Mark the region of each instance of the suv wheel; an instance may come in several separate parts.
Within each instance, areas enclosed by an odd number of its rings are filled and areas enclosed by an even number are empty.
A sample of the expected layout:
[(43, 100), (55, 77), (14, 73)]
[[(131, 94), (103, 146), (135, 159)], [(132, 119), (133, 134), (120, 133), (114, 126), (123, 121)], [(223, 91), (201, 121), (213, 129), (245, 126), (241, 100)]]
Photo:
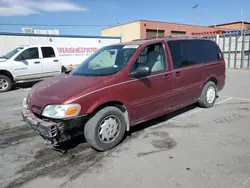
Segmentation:
[(4, 75), (0, 75), (0, 93), (3, 92), (5, 92), (11, 90), (12, 86), (12, 84), (13, 84), (11, 79), (8, 77)]
[(217, 94), (217, 88), (214, 82), (210, 81), (208, 82), (207, 82), (203, 89), (200, 99), (199, 98), (198, 102), (200, 106), (205, 108), (209, 108), (213, 106), (214, 106), (215, 100), (216, 102)]
[(101, 151), (105, 151), (110, 149), (114, 147), (120, 143), (124, 136), (126, 129), (126, 120), (121, 110), (115, 107), (106, 107), (97, 112), (86, 124), (84, 129), (84, 133), (86, 141), (95, 149)]

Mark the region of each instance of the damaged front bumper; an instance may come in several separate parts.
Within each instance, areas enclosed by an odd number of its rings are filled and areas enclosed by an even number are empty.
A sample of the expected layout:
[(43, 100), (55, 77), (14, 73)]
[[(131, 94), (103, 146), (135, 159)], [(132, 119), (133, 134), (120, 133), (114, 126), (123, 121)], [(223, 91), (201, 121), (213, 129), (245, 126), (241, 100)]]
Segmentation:
[(60, 143), (67, 141), (78, 135), (83, 134), (83, 128), (85, 118), (77, 118), (69, 120), (53, 121), (39, 118), (33, 113), (29, 110), (27, 108), (23, 108), (22, 113), (21, 112), (23, 119), (30, 128), (34, 130), (45, 140), (47, 144), (51, 144), (55, 147), (59, 146)]

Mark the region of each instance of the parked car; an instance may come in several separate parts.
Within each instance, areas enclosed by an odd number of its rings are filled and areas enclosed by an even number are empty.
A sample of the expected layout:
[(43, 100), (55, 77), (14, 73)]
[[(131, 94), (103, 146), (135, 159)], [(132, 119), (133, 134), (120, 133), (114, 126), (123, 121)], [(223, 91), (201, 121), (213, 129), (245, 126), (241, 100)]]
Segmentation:
[(57, 49), (53, 46), (49, 45), (28, 45), (26, 46), (21, 46), (14, 49), (5, 55), (0, 58), (0, 92), (4, 92), (8, 91), (12, 89), (14, 83), (19, 82), (38, 80), (54, 76), (62, 73), (63, 68), (61, 63)]
[(201, 107), (208, 108), (212, 107), (216, 100), (218, 92), (223, 89), (225, 82), (225, 60), (219, 47), (214, 41), (202, 38), (168, 37), (160, 39), (141, 40), (107, 46), (100, 49), (86, 60), (78, 67), (68, 74), (63, 74), (43, 81), (35, 85), (30, 92), (26, 100), (24, 98), (22, 115), (24, 120), (44, 138), (48, 142), (57, 148), (62, 143), (69, 140), (79, 134), (84, 134), (87, 142), (95, 149), (99, 151), (106, 151), (118, 145), (124, 137), (125, 132), (130, 130), (130, 127), (163, 115), (191, 104), (198, 103)]

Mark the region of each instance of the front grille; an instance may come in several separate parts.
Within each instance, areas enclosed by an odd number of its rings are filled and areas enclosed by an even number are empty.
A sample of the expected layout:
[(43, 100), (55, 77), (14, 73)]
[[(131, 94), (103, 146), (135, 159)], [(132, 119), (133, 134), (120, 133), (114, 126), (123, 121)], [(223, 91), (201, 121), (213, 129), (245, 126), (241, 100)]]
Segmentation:
[(51, 126), (51, 133), (52, 137), (55, 137), (57, 134), (57, 129), (56, 125), (52, 125), (54, 126)]

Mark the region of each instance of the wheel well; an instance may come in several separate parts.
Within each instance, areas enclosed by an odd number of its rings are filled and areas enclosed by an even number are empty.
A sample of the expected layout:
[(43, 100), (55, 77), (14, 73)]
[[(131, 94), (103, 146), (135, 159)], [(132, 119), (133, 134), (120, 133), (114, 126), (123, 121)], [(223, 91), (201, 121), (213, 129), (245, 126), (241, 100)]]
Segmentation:
[(214, 82), (217, 87), (218, 85), (218, 81), (215, 77), (211, 77), (206, 83), (210, 81)]
[(128, 132), (130, 128), (130, 124), (129, 117), (127, 109), (125, 105), (118, 101), (111, 101), (106, 103), (105, 103), (97, 107), (93, 112), (93, 114), (97, 113), (99, 111), (104, 108), (109, 106), (113, 106), (116, 107), (122, 111), (125, 116), (126, 122), (127, 122), (127, 126), (126, 128)]
[(13, 83), (14, 79), (12, 75), (9, 71), (5, 70), (0, 70), (0, 75), (4, 75), (9, 77), (12, 81)]

